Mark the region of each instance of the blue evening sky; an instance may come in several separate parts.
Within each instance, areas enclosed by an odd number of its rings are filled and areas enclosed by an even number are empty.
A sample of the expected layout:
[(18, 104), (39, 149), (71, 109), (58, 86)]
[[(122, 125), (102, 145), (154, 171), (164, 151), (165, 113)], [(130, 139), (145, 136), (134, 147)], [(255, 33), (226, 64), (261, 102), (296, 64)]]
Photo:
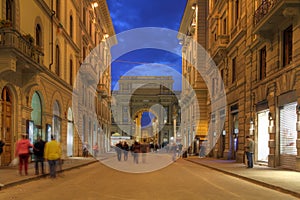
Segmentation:
[[(124, 31), (129, 31), (133, 29), (147, 27), (157, 27), (169, 29), (177, 32), (178, 31), (187, 0), (107, 0), (108, 5), (115, 31), (117, 35), (118, 44), (112, 48), (112, 56), (114, 61), (112, 63), (112, 89), (118, 89), (117, 83), (120, 77), (125, 74), (128, 75), (148, 75), (173, 76), (175, 80), (174, 86), (174, 90), (181, 90), (181, 57), (169, 51), (156, 48), (141, 48), (127, 52), (121, 55), (116, 53), (124, 40), (121, 36)], [(181, 47), (177, 39), (176, 34), (170, 34), (169, 38), (164, 42), (173, 43), (175, 44), (170, 44), (173, 50), (179, 53), (181, 52)]]

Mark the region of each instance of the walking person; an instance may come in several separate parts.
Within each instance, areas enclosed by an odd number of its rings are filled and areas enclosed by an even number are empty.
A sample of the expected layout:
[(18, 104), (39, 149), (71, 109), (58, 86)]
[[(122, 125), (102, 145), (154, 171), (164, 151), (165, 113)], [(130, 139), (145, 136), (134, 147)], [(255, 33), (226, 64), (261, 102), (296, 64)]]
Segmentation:
[(16, 144), (16, 149), (15, 154), (16, 158), (18, 155), (19, 159), (19, 174), (22, 175), (22, 170), (24, 164), (24, 166), (25, 175), (28, 175), (28, 162), (30, 154), (29, 148), (32, 148), (33, 146), (27, 138), (27, 134), (23, 134), (22, 133), (21, 138)]
[(146, 141), (146, 139), (144, 139), (142, 144), (140, 146), (140, 150), (142, 154), (142, 162), (145, 163), (146, 163), (146, 155), (149, 151), (149, 145)]
[(34, 144), (34, 148), (33, 150), (35, 158), (35, 175), (39, 175), (39, 162), (41, 166), (41, 172), (42, 174), (46, 173), (44, 171), (44, 151), (45, 143), (41, 138), (39, 135), (37, 138), (37, 140)]
[(117, 156), (118, 161), (121, 161), (122, 153), (122, 143), (120, 140), (119, 143), (116, 144), (116, 148)]
[(45, 148), (44, 157), (46, 161), (48, 161), (49, 166), (50, 170), (50, 178), (56, 178), (56, 168), (58, 160), (61, 158), (61, 148), (59, 143), (55, 140), (55, 136), (51, 135), (51, 141), (46, 143)]
[(97, 141), (93, 147), (93, 152), (95, 159), (97, 157), (99, 149), (98, 148), (98, 144)]
[(134, 163), (138, 164), (139, 156), (138, 156), (140, 152), (140, 143), (136, 141), (135, 141), (133, 145), (132, 144), (133, 158)]
[(246, 142), (245, 150), (248, 162), (247, 163), (247, 168), (253, 168), (253, 159), (254, 145), (254, 141), (249, 137), (251, 136), (246, 136), (247, 144)]
[(125, 141), (124, 140), (123, 146), (124, 160), (125, 161), (127, 161), (128, 157), (129, 146), (127, 142)]

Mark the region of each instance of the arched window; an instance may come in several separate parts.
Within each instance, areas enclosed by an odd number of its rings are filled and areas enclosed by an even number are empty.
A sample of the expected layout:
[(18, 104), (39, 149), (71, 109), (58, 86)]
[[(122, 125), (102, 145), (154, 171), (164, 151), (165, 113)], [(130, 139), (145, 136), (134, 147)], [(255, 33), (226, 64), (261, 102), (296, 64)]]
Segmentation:
[(69, 79), (70, 82), (71, 87), (73, 84), (73, 62), (71, 58), (70, 61), (70, 81)]
[(56, 61), (55, 72), (59, 77), (60, 71), (60, 56), (59, 58), (60, 54), (60, 50), (58, 45), (56, 45), (56, 52), (55, 50), (56, 54)]
[(13, 22), (14, 10), (13, 11), (14, 6), (13, 8), (13, 2), (14, 4), (13, 0), (6, 0), (6, 20), (10, 20), (9, 21)]
[(59, 20), (60, 18), (60, 0), (56, 0), (56, 16)]
[(73, 38), (73, 18), (71, 14), (70, 16), (70, 31), (69, 29), (70, 33), (70, 37)]
[(41, 27), (38, 23), (36, 26), (35, 34), (36, 38), (36, 45), (40, 47), (42, 46), (42, 32)]

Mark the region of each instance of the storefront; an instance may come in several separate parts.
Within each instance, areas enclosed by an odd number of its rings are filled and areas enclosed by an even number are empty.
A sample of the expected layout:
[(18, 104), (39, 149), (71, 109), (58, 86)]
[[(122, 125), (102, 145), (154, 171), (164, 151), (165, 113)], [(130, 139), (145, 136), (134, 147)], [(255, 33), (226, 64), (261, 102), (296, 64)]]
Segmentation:
[(268, 121), (269, 110), (267, 109), (268, 110), (263, 110), (257, 113), (257, 124), (258, 122), (257, 129), (257, 135), (256, 139), (257, 147), (257, 161), (262, 162), (268, 162), (269, 148), (268, 142), (269, 140), (268, 125), (269, 127), (269, 119)]
[(68, 116), (67, 133), (67, 156), (73, 156), (73, 149), (74, 133), (74, 123), (73, 116), (71, 108), (69, 108), (68, 111)]
[[(55, 136), (56, 140), (56, 141), (61, 142), (61, 124), (60, 109), (59, 105), (57, 101), (55, 101), (53, 107), (53, 117), (52, 128), (53, 126), (52, 130), (53, 132), (51, 133)], [(49, 134), (48, 136), (48, 141), (52, 140), (51, 139), (51, 137)]]
[(293, 103), (286, 104), (280, 107), (280, 166), (284, 168), (296, 169), (296, 157), (297, 153), (296, 142), (297, 137), (296, 124), (297, 120), (296, 109), (297, 103), (295, 102), (291, 102)]

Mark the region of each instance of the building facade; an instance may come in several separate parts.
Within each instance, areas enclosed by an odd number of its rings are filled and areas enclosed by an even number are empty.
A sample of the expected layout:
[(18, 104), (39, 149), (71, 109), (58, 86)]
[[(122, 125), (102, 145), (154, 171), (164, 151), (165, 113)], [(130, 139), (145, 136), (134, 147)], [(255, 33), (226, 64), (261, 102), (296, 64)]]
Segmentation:
[[(91, 112), (104, 113), (97, 119), (80, 119), (78, 125), (74, 125), (74, 119), (72, 103), (73, 88), (80, 87), (76, 80), (81, 64), (87, 63), (86, 58), (91, 50), (103, 42), (107, 47), (102, 49), (102, 65), (110, 66), (110, 43), (105, 42), (109, 35), (115, 35), (105, 0), (89, 1), (63, 1), (59, 0), (43, 1), (0, 0), (0, 89), (1, 93), (0, 116), (0, 125), (1, 129), (0, 138), (6, 143), (1, 159), (1, 165), (8, 165), (14, 156), (15, 144), (21, 133), (27, 133), (30, 140), (33, 144), (39, 134), (47, 142), (51, 134), (55, 135), (57, 140), (62, 144), (65, 156), (81, 156), (82, 141), (84, 141), (94, 133), (91, 124), (103, 127), (102, 130), (109, 131), (110, 117), (108, 107), (110, 98), (104, 98), (100, 104), (100, 110), (87, 101), (92, 101), (99, 96), (92, 88), (87, 88), (89, 98), (84, 99), (83, 104), (89, 104)], [(110, 67), (104, 72), (99, 72), (99, 84), (104, 84), (109, 93), (110, 83)], [(84, 129), (84, 135), (79, 135), (80, 129)], [(95, 138), (100, 141), (100, 136)]]
[[(225, 87), (227, 103), (225, 111), (213, 112), (209, 111), (208, 119), (217, 123), (221, 118), (225, 118), (224, 128), (217, 131), (219, 138), (210, 155), (216, 157), (227, 159), (234, 159), (240, 162), (244, 162), (244, 146), (246, 141), (245, 137), (249, 135), (254, 139), (255, 143), (254, 161), (260, 163), (265, 163), (269, 166), (300, 170), (300, 139), (299, 128), (300, 113), (299, 108), (300, 100), (299, 67), (300, 63), (299, 56), (299, 33), (300, 1), (274, 0), (210, 0), (207, 5), (208, 11), (208, 34), (206, 38), (208, 43), (208, 51), (212, 59), (218, 68), (223, 81), (215, 84), (217, 88)], [(188, 1), (195, 5), (202, 6), (201, 1)], [(186, 13), (191, 4), (187, 3)], [(191, 23), (192, 21), (185, 21), (181, 23)], [(215, 97), (212, 94), (209, 98)]]
[[(176, 91), (173, 91), (173, 85), (174, 79), (170, 76), (122, 76), (118, 82), (119, 84), (119, 90), (113, 91), (113, 101), (112, 103), (113, 121), (111, 129), (112, 134), (117, 133), (123, 136), (130, 136), (134, 140), (142, 141), (144, 138), (149, 142), (157, 143), (163, 146), (173, 141), (181, 142), (181, 137), (179, 132), (180, 116), (179, 102), (178, 101), (180, 92)], [(151, 121), (148, 123), (143, 124), (146, 120), (142, 118), (147, 118), (147, 114)]]

